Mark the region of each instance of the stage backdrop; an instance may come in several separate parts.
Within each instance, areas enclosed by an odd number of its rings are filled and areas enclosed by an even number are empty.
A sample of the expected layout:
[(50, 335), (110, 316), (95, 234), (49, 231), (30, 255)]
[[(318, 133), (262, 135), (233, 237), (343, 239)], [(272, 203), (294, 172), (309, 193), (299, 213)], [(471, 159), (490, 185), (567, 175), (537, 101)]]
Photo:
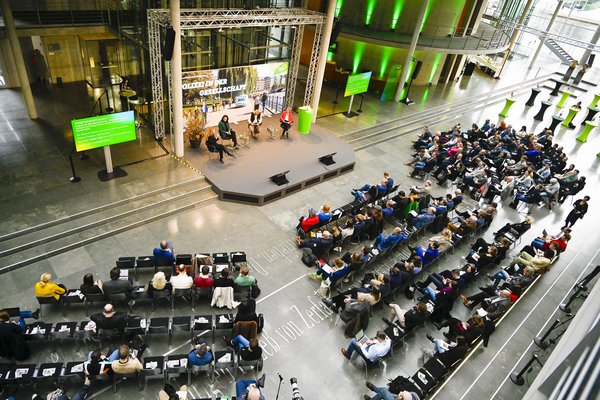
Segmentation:
[[(206, 126), (217, 126), (223, 115), (228, 115), (230, 122), (244, 122), (255, 107), (255, 97), (263, 111), (262, 96), (267, 95), (265, 115), (277, 114), (283, 112), (288, 70), (288, 62), (276, 62), (265, 64), (221, 69), (184, 72), (182, 76), (183, 106), (184, 106), (185, 130), (196, 129), (206, 121)], [(243, 129), (234, 125), (231, 127), (235, 130)]]

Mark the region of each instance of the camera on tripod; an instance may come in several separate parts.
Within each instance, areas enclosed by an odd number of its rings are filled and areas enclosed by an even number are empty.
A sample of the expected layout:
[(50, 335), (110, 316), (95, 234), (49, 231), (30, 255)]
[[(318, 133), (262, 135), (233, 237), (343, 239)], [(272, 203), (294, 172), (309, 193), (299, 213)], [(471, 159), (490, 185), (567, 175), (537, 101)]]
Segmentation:
[(303, 400), (303, 398), (300, 394), (299, 387), (298, 389), (297, 379), (295, 378), (291, 378), (290, 381), (292, 389), (292, 400)]

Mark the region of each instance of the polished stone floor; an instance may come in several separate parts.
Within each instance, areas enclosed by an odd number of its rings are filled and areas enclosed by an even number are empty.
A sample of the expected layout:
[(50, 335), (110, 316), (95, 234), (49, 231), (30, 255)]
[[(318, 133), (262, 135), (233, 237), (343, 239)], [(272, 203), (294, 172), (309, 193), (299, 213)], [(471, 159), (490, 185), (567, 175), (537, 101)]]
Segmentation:
[[(42, 272), (49, 272), (68, 287), (78, 287), (85, 272), (106, 280), (116, 257), (147, 255), (162, 238), (174, 242), (176, 252), (245, 250), (263, 292), (256, 305), (267, 321), (261, 339), (265, 353), (266, 399), (275, 399), (279, 381), (277, 373), (284, 377), (280, 398), (291, 398), (290, 377), (296, 377), (304, 399), (359, 399), (366, 393), (364, 371), (341, 357), (340, 348), (347, 345), (341, 325), (334, 326), (335, 317), (320, 305), (320, 297), (313, 295), (318, 283), (308, 278), (292, 240), (297, 217), (326, 200), (336, 207), (351, 200), (349, 191), (359, 183), (374, 182), (388, 169), (404, 190), (419, 182), (406, 177), (409, 143), (416, 132), (357, 151), (355, 171), (260, 208), (209, 200), (180, 211), (168, 201), (172, 186), (181, 183), (184, 190), (194, 190), (203, 183), (199, 173), (181, 161), (166, 155), (148, 131), (142, 130), (137, 141), (112, 147), (114, 163), (127, 171), (129, 176), (102, 183), (95, 177), (98, 170), (104, 169), (101, 150), (89, 151), (90, 160), (74, 160), (81, 183), (70, 183), (69, 153), (72, 145), (69, 131), (70, 119), (88, 116), (94, 96), (82, 84), (35, 95), (41, 119), (29, 121), (18, 91), (0, 91), (0, 171), (2, 208), (0, 222), (0, 236), (97, 208), (100, 215), (109, 217), (113, 211), (102, 206), (166, 187), (165, 204), (145, 212), (152, 216), (171, 209), (173, 213), (147, 222), (94, 241), (90, 232), (82, 229), (64, 240), (86, 240), (85, 244), (49, 257), (43, 254), (65, 244), (52, 241), (0, 258), (0, 268), (35, 255), (34, 262), (3, 274), (0, 280), (0, 298), (3, 305), (36, 308), (32, 287)], [(574, 131), (560, 127), (555, 137), (589, 181), (585, 193), (592, 196), (589, 215), (576, 225), (572, 242), (552, 271), (545, 275), (499, 326), (487, 348), (477, 348), (436, 397), (446, 399), (520, 399), (527, 390), (506, 380), (518, 361), (532, 353), (531, 340), (556, 314), (556, 308), (574, 282), (599, 261), (600, 232), (593, 227), (600, 214), (595, 198), (599, 160), (596, 156), (600, 143), (596, 130), (585, 145), (575, 140), (579, 127)], [(379, 102), (376, 96), (366, 96), (361, 115), (350, 120), (337, 113), (347, 108), (347, 103), (331, 104), (335, 90), (324, 88), (318, 124), (338, 135), (396, 118), (407, 117), (447, 103), (446, 121), (432, 128), (445, 131), (458, 119), (465, 125), (495, 117), (503, 106), (503, 100), (455, 114), (452, 110), (468, 97), (480, 95), (483, 101), (488, 94), (523, 80), (523, 64), (511, 63), (502, 79), (494, 80), (479, 74), (448, 85), (413, 89), (414, 106)], [(369, 380), (379, 385), (400, 374), (407, 376), (416, 373), (422, 348), (430, 346), (424, 334), (442, 337), (430, 323), (389, 359), (385, 369), (369, 372)], [(54, 352), (46, 346), (35, 344), (31, 362), (81, 360), (91, 347), (64, 343)], [(234, 371), (219, 371), (212, 385), (205, 377), (195, 377), (190, 391), (196, 397), (233, 393)], [(570, 207), (568, 203), (552, 211), (534, 207), (535, 227), (522, 239), (525, 244), (544, 228), (550, 231), (558, 230)], [(107, 399), (145, 398), (154, 399), (161, 385), (153, 380), (141, 394), (133, 384), (120, 384), (115, 395), (109, 388), (96, 388), (90, 398)], [(549, 123), (550, 111), (544, 122), (532, 124), (537, 107), (525, 107), (529, 93), (519, 93), (507, 121), (515, 126), (527, 125), (536, 132)], [(178, 335), (169, 346), (166, 340), (152, 338), (147, 355), (186, 353), (190, 349), (189, 340)], [(482, 235), (489, 240), (496, 229), (508, 221), (519, 221), (524, 217), (503, 204), (492, 226)], [(50, 322), (86, 320), (83, 307), (72, 306), (64, 318), (58, 310), (47, 310), (44, 319)], [(172, 315), (166, 304), (152, 311), (150, 306), (139, 301), (133, 312), (146, 317)], [(468, 249), (465, 245), (435, 267), (435, 271), (458, 265)], [(208, 304), (197, 304), (193, 312), (189, 304), (180, 304), (174, 315), (212, 313)], [(383, 327), (381, 310), (372, 317), (367, 335)], [(469, 311), (457, 302), (452, 314), (467, 319)], [(2, 252), (20, 244), (17, 240), (0, 242)], [(47, 237), (50, 232), (35, 228), (32, 238)], [(598, 87), (579, 97), (587, 105)], [(142, 271), (137, 280), (144, 285), (152, 276)], [(116, 221), (100, 228), (106, 233), (118, 228)], [(398, 303), (405, 308), (414, 303), (398, 295)], [(376, 266), (378, 270), (388, 269), (395, 259)], [(434, 194), (444, 194), (448, 189), (435, 186)], [(30, 390), (24, 387), (20, 398), (29, 398)], [(557, 66), (547, 62), (541, 74)], [(597, 82), (599, 73), (592, 71), (589, 78)], [(213, 347), (223, 348), (218, 335)], [(59, 231), (65, 226), (62, 222), (53, 227)], [(158, 201), (158, 197), (148, 197), (147, 202)], [(474, 283), (466, 293), (477, 291)]]

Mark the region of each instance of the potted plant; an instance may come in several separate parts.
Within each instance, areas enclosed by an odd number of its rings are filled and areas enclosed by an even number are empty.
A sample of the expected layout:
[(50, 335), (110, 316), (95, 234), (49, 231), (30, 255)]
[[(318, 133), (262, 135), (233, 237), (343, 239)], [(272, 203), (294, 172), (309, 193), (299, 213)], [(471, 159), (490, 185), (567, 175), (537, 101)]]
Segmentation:
[(205, 121), (201, 118), (187, 118), (187, 120), (184, 132), (190, 142), (192, 148), (198, 148), (200, 144), (202, 139), (205, 135), (206, 131)]

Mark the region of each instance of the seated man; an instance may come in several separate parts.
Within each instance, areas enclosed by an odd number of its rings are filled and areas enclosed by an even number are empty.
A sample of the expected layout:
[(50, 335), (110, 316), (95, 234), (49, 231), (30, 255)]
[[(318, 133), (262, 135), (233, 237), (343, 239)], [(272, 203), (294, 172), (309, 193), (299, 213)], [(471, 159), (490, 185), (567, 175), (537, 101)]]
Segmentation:
[(347, 359), (351, 359), (354, 351), (357, 351), (364, 360), (371, 363), (379, 361), (383, 357), (388, 354), (391, 348), (391, 341), (384, 332), (378, 331), (375, 339), (369, 339), (363, 344), (359, 342), (354, 338), (351, 340), (347, 349), (342, 348), (341, 352)]
[(188, 364), (194, 366), (200, 366), (208, 364), (213, 361), (213, 355), (210, 348), (205, 343), (197, 344), (192, 351), (189, 352), (188, 357)]
[(514, 286), (519, 286), (524, 289), (533, 282), (534, 277), (535, 273), (535, 268), (528, 266), (524, 268), (522, 275), (517, 273), (510, 275), (509, 272), (503, 269), (500, 270), (494, 274), (487, 274), (488, 278), (493, 281), (491, 288), (497, 288), (500, 282), (503, 281), (505, 282), (502, 288), (506, 288), (510, 289)]
[(201, 269), (201, 273), (195, 276), (194, 280), (193, 280), (195, 288), (212, 288), (214, 284), (214, 280), (210, 273), (210, 269), (207, 265), (203, 265)]
[(264, 387), (265, 379), (265, 373), (257, 380), (242, 380), (236, 381), (236, 398), (242, 400), (265, 400), (265, 398), (261, 392), (260, 388)]
[(465, 219), (461, 217), (457, 217), (457, 222), (450, 221), (447, 226), (447, 228), (458, 235), (463, 236), (469, 233), (474, 231), (478, 225), (478, 221), (477, 216), (472, 215)]
[(133, 290), (133, 287), (131, 283), (128, 279), (120, 279), (121, 273), (120, 268), (115, 267), (110, 270), (110, 280), (103, 284), (103, 291), (106, 296), (113, 295), (122, 295), (123, 299), (129, 299)]
[(10, 316), (8, 312), (3, 309), (0, 313), (0, 342), (3, 344), (0, 347), (0, 356), (9, 358), (13, 358), (18, 361), (21, 361), (29, 358), (30, 352), (27, 343), (23, 334), (26, 328), (23, 322), (23, 326), (19, 323), (10, 321)]
[(552, 260), (559, 254), (558, 245), (559, 244), (552, 242), (545, 251), (540, 250), (536, 249), (532, 249), (535, 254), (534, 256), (526, 251), (522, 251), (519, 256), (514, 259), (511, 265), (520, 264), (524, 266), (530, 266), (534, 268), (536, 272), (547, 272), (551, 266)]
[(119, 348), (119, 359), (112, 362), (112, 370), (117, 374), (124, 374), (133, 373), (141, 371), (143, 367), (141, 363), (131, 352), (129, 346), (125, 345), (121, 345)]
[(90, 318), (96, 325), (96, 329), (105, 329), (110, 330), (115, 329), (120, 332), (124, 331), (128, 318), (127, 313), (121, 312), (114, 312), (113, 304), (106, 304), (103, 309), (103, 313), (96, 313), (91, 315)]
[(376, 393), (375, 396), (371, 397), (367, 395), (364, 395), (364, 400), (378, 400), (382, 399), (405, 400), (420, 400), (419, 396), (415, 392), (411, 392), (404, 390), (397, 394), (392, 393), (387, 387), (377, 387), (372, 383), (367, 381), (366, 386), (371, 390)]
[(416, 256), (420, 258), (423, 266), (427, 265), (434, 260), (439, 256), (439, 243), (434, 240), (430, 240), (427, 249), (423, 249), (420, 245), (415, 248), (410, 248)]
[(421, 213), (414, 217), (409, 214), (408, 219), (408, 225), (417, 229), (419, 229), (431, 224), (435, 220), (436, 207), (428, 207), (426, 211)]
[(172, 248), (167, 241), (164, 240), (160, 242), (160, 247), (153, 250), (153, 254), (156, 265), (164, 266), (175, 265), (176, 259)]
[(182, 264), (177, 268), (175, 270), (175, 275), (171, 276), (170, 281), (171, 285), (173, 289), (190, 289), (193, 285), (193, 281), (192, 277), (188, 276), (185, 266)]
[(501, 316), (510, 306), (510, 304), (520, 296), (521, 292), (520, 287), (516, 290), (511, 291), (506, 289), (497, 291), (495, 296), (490, 296), (490, 293), (483, 291), (477, 294), (467, 297), (461, 295), (464, 305), (468, 308), (472, 308), (481, 302), (483, 308), (487, 313), (487, 317), (493, 320)]
[(428, 334), (427, 337), (435, 346), (435, 351), (428, 349), (423, 349), (423, 359), (424, 363), (434, 356), (438, 358), (446, 367), (450, 367), (465, 356), (468, 350), (468, 345), (466, 339), (462, 336), (457, 336), (454, 342), (448, 343), (440, 339), (435, 339)]
[(333, 241), (330, 232), (324, 231), (321, 236), (305, 240), (304, 241), (299, 238), (296, 239), (296, 243), (298, 247), (302, 249), (303, 253), (305, 252), (312, 253), (316, 258), (321, 258), (328, 253), (331, 247)]
[[(371, 201), (376, 197), (384, 195), (388, 191), (387, 183), (387, 179), (383, 179), (378, 185), (374, 185), (366, 184), (360, 188), (352, 190), (352, 194), (355, 196), (355, 200), (361, 202), (367, 202)], [(372, 188), (375, 187), (375, 190)]]
[(331, 299), (323, 298), (323, 302), (335, 312), (339, 312), (339, 309), (343, 307), (342, 312), (345, 319), (350, 320), (355, 316), (360, 314), (368, 309), (370, 297), (366, 294), (354, 289), (354, 291), (350, 293), (351, 297), (346, 297), (346, 293), (335, 296)]
[(400, 227), (396, 227), (390, 236), (384, 237), (383, 233), (379, 234), (375, 240), (372, 247), (380, 251), (384, 251), (402, 241), (407, 240), (408, 236), (404, 233)]

